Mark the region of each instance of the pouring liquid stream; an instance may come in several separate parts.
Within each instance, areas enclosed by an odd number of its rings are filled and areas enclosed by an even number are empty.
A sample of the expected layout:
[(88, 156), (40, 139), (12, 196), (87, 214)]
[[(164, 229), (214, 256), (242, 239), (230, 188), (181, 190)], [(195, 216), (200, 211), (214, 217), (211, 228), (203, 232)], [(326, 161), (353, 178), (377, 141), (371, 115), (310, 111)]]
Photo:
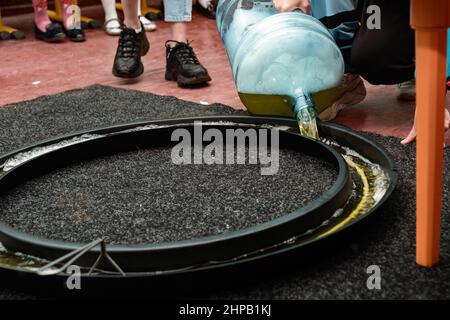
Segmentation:
[[(317, 140), (320, 138), (318, 133), (317, 122), (317, 115), (316, 106), (317, 104), (320, 111), (324, 105), (328, 105), (333, 99), (335, 95), (336, 88), (332, 88), (312, 95), (312, 98), (308, 98), (302, 97), (298, 99), (294, 99), (290, 96), (285, 94), (270, 94), (272, 93), (261, 94), (238, 92), (240, 98), (251, 113), (256, 115), (265, 116), (294, 117), (297, 121), (300, 134)], [(311, 102), (313, 98), (315, 102)]]
[(304, 93), (302, 89), (298, 89), (296, 93), (295, 103), (293, 107), (294, 114), (298, 124), (301, 135), (314, 139), (319, 140), (319, 135), (317, 125), (317, 112), (315, 107), (309, 95)]
[(319, 136), (316, 119), (309, 108), (303, 112), (307, 113), (307, 117), (310, 119), (305, 119), (297, 116), (297, 121), (301, 136), (305, 136), (316, 140), (319, 140)]

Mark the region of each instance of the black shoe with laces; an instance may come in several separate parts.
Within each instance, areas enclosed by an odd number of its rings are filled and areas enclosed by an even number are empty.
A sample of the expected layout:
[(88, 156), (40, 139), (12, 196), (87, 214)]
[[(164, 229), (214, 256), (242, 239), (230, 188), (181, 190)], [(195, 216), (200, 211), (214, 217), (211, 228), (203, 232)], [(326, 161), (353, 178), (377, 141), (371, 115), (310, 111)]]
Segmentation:
[[(165, 80), (177, 81), (178, 85), (182, 87), (201, 84), (211, 81), (211, 77), (209, 75), (207, 70), (200, 63), (189, 43), (186, 43), (170, 40), (166, 42), (166, 67)], [(169, 43), (176, 43), (174, 47), (169, 46)]]
[(139, 34), (133, 29), (123, 26), (119, 39), (118, 46), (114, 60), (113, 73), (116, 77), (129, 78), (133, 78), (137, 77), (143, 73), (144, 69), (143, 65), (141, 61), (141, 56), (144, 56), (149, 51), (150, 45), (145, 33), (145, 29), (141, 26), (142, 30)]

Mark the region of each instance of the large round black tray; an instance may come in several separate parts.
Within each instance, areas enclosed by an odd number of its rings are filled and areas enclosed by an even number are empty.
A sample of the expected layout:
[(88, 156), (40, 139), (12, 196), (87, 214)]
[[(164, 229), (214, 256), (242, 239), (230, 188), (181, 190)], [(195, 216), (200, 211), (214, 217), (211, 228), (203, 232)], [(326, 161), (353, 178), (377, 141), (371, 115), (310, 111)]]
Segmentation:
[[(317, 156), (334, 163), (340, 170), (339, 176), (333, 187), (315, 202), (295, 212), (265, 224), (223, 235), (168, 244), (141, 246), (110, 246), (108, 251), (127, 273), (126, 277), (118, 275), (83, 275), (84, 293), (104, 292), (108, 288), (119, 288), (130, 287), (137, 291), (149, 287), (162, 289), (169, 288), (172, 293), (174, 288), (190, 290), (233, 283), (230, 279), (249, 279), (262, 273), (273, 272), (287, 264), (303, 263), (331, 245), (337, 245), (336, 241), (347, 234), (351, 227), (371, 216), (386, 200), (395, 188), (397, 177), (395, 166), (385, 151), (377, 144), (344, 127), (320, 122), (319, 127), (321, 137), (330, 137), (342, 145), (351, 147), (369, 160), (382, 166), (389, 178), (390, 184), (383, 198), (369, 213), (355, 220), (336, 232), (320, 239), (315, 239), (290, 246), (236, 259), (230, 259), (286, 240), (316, 226), (333, 215), (336, 209), (343, 206), (351, 191), (351, 179), (341, 157), (333, 150), (325, 145), (292, 133), (280, 131), (280, 148), (293, 148)], [(22, 164), (4, 175), (0, 181), (0, 194), (32, 177), (71, 163), (107, 154), (129, 150), (135, 146), (144, 147), (167, 146), (173, 127), (135, 131), (130, 129), (141, 126), (156, 125), (181, 126), (191, 130), (193, 121), (202, 121), (206, 123), (225, 122), (213, 124), (204, 124), (204, 127), (212, 126), (223, 129), (237, 126), (226, 122), (242, 125), (264, 125), (268, 124), (295, 127), (295, 122), (289, 119), (233, 116), (224, 116), (141, 122), (80, 132), (35, 144), (1, 157), (0, 162), (19, 152), (23, 152), (39, 146), (48, 145), (88, 133), (106, 135), (101, 138), (69, 146), (49, 153)], [(0, 224), (0, 241), (8, 248), (46, 258), (55, 258), (79, 247), (79, 245), (36, 238)], [(53, 292), (58, 289), (65, 291), (64, 280), (67, 276), (62, 274), (51, 276), (38, 276), (33, 272), (20, 268), (0, 266), (3, 276), (17, 275), (26, 276), (28, 283), (25, 287), (45, 288)], [(78, 262), (90, 266), (98, 255), (98, 248)], [(213, 260), (224, 261), (204, 266), (200, 263)], [(158, 139), (149, 139), (153, 132), (158, 135)], [(188, 257), (182, 256), (191, 253)]]

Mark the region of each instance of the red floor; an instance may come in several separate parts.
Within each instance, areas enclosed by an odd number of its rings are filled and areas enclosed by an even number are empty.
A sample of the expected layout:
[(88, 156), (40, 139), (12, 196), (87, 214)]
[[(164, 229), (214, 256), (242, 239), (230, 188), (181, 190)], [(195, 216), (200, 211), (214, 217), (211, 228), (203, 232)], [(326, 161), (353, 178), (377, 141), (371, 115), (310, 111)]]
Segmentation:
[[(208, 69), (213, 79), (208, 87), (193, 89), (181, 89), (173, 82), (164, 81), (165, 53), (163, 43), (171, 36), (168, 24), (158, 21), (158, 30), (148, 34), (151, 44), (150, 54), (143, 58), (145, 73), (136, 81), (126, 81), (112, 77), (111, 68), (117, 42), (117, 38), (106, 35), (102, 30), (87, 31), (88, 42), (78, 44), (67, 42), (59, 44), (49, 44), (34, 40), (32, 14), (15, 17), (6, 17), (3, 22), (27, 32), (27, 39), (19, 41), (0, 41), (0, 106), (7, 104), (95, 84), (101, 84), (173, 96), (194, 102), (221, 103), (237, 108), (243, 108), (236, 93), (227, 58), (215, 27), (215, 21), (196, 15), (190, 29), (189, 39), (194, 40), (193, 45), (201, 61)], [(414, 103), (398, 102), (395, 96), (395, 86), (372, 86), (368, 84), (368, 98), (362, 103), (343, 111), (335, 121), (358, 130), (375, 132), (381, 134), (402, 137), (406, 136), (412, 124), (414, 112)], [(84, 8), (84, 14), (102, 20), (102, 10), (100, 6)], [(450, 144), (450, 133), (447, 133), (447, 145)]]

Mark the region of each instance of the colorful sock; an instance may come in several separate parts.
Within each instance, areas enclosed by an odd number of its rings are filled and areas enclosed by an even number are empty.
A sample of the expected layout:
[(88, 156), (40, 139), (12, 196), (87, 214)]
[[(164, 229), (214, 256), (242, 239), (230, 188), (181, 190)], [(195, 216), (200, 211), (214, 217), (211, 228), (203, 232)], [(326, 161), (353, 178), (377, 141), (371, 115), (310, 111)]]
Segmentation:
[(62, 17), (64, 25), (65, 28), (69, 30), (72, 29), (80, 29), (81, 27), (80, 19), (81, 15), (80, 12), (79, 7), (74, 5), (74, 0), (59, 0), (60, 2), (62, 13)]
[(43, 32), (47, 31), (46, 30), (46, 26), (51, 23), (51, 22), (48, 16), (47, 9), (47, 0), (32, 0), (34, 9), (34, 18), (36, 26)]

